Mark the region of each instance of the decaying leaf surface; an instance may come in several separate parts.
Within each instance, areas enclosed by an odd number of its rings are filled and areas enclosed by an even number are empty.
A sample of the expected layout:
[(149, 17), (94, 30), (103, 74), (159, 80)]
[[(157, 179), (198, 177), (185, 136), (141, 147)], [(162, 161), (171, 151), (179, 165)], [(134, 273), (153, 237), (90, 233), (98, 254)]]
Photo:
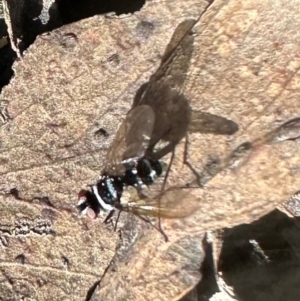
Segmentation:
[[(119, 123), (129, 109), (137, 90), (157, 68), (166, 46), (178, 24), (188, 18), (198, 17), (207, 3), (193, 0), (180, 3), (150, 2), (138, 13), (120, 18), (96, 17), (72, 24), (50, 33), (40, 36), (25, 54), (23, 59), (14, 65), (15, 77), (3, 91), (1, 98), (9, 106), (2, 111), (9, 114), (10, 120), (1, 130), (1, 167), (0, 171), (1, 207), (0, 232), (1, 250), (1, 297), (18, 299), (28, 296), (37, 300), (83, 300), (94, 283), (99, 280), (114, 253), (118, 236), (99, 221), (89, 221), (79, 218), (75, 208), (78, 190), (88, 184), (94, 183), (104, 165), (104, 157)], [(110, 137), (94, 137), (94, 133), (100, 126), (109, 133)]]
[[(245, 155), (239, 164), (226, 169), (210, 181), (203, 192), (204, 199), (209, 198), (201, 207), (206, 216), (202, 221), (202, 226), (214, 215), (213, 219), (225, 224), (221, 226), (250, 221), (271, 210), (278, 204), (290, 197), (299, 187), (297, 172), (299, 164), (298, 140), (286, 140), (295, 137), (291, 127), (290, 136), (280, 144), (274, 138), (271, 143), (265, 140), (265, 146), (256, 147), (257, 142), (263, 137), (288, 121), (299, 116), (296, 86), (299, 62), (297, 54), (291, 56), (291, 48), (295, 50), (300, 38), (288, 21), (294, 18), (292, 6), (287, 6), (282, 2), (260, 4), (253, 2), (249, 3), (232, 1), (228, 7), (221, 9), (214, 19), (210, 21), (210, 26), (200, 23), (195, 28), (200, 43), (194, 42), (195, 63), (191, 68), (193, 74), (201, 66), (200, 76), (203, 80), (199, 81), (191, 76), (185, 92), (194, 107), (225, 117), (238, 123), (239, 131), (229, 138), (224, 136), (204, 137), (194, 134), (190, 136), (190, 160), (195, 167), (197, 163), (202, 171), (210, 158), (222, 161), (242, 143), (249, 141), (254, 146), (249, 155)], [(284, 14), (279, 20), (275, 19), (273, 11), (283, 8)], [(218, 28), (218, 39), (208, 31)], [(196, 144), (200, 139), (202, 145), (200, 153)], [(282, 127), (278, 129), (277, 135), (281, 136)], [(203, 100), (197, 102), (197, 98)]]
[[(99, 222), (80, 220), (75, 209), (77, 191), (84, 185), (95, 181), (102, 167), (107, 148), (113, 138), (100, 137), (97, 141), (92, 134), (101, 126), (112, 134), (128, 110), (137, 90), (154, 72), (159, 64), (159, 59), (178, 24), (190, 17), (198, 18), (206, 5), (196, 1), (185, 1), (180, 4), (149, 2), (139, 13), (122, 19), (98, 17), (85, 20), (40, 37), (28, 51), (24, 59), (15, 65), (16, 77), (3, 92), (2, 98), (9, 101), (8, 112), (12, 119), (1, 131), (1, 174), (0, 183), (2, 192), (19, 192), (18, 199), (8, 196), (1, 198), (1, 242), (4, 250), (1, 254), (1, 291), (10, 298), (30, 295), (39, 300), (60, 300), (64, 298), (83, 300), (89, 287), (99, 279), (112, 257), (117, 237)], [(169, 243), (163, 243), (161, 235), (133, 217), (129, 219), (119, 251), (92, 299), (113, 300), (176, 300), (193, 287), (201, 277), (199, 270), (204, 255), (201, 246), (204, 231), (251, 221), (268, 212), (299, 189), (298, 169), (299, 153), (298, 140), (287, 140), (280, 143), (272, 143), (262, 138), (282, 124), (299, 116), (297, 97), (299, 60), (296, 55), (299, 43), (299, 34), (296, 29), (299, 22), (294, 13), (295, 2), (275, 2), (215, 1), (194, 27), (194, 41), (192, 62), (183, 89), (192, 109), (223, 117), (238, 124), (240, 131), (230, 136), (192, 132), (189, 137), (188, 160), (200, 174), (200, 183), (206, 184), (205, 189), (196, 188), (192, 191), (199, 200), (200, 209), (190, 218), (164, 222), (164, 228), (169, 238)], [(184, 146), (182, 142), (176, 149), (176, 155), (169, 181), (178, 184), (193, 180), (192, 173), (182, 161)], [(236, 148), (245, 141), (249, 141), (250, 148), (235, 164), (228, 165)]]
[(114, 252), (114, 242), (108, 232), (99, 230), (99, 224), (86, 224), (78, 219), (74, 214), (61, 211), (48, 206), (37, 204), (35, 202), (27, 203), (23, 201), (18, 201), (12, 197), (2, 197), (1, 202), (2, 207), (0, 232), (1, 252), (0, 258), (1, 264), (1, 297), (5, 300), (14, 299), (20, 296), (30, 296), (36, 300), (61, 300), (70, 295), (81, 300), (85, 298), (86, 292), (83, 288), (91, 286), (100, 276)]
[[(184, 91), (193, 110), (205, 111), (235, 121), (239, 127), (239, 131), (231, 136), (203, 135), (199, 133), (189, 134), (188, 160), (199, 173), (199, 182), (206, 185), (204, 189), (195, 189), (194, 193), (199, 199), (199, 210), (188, 219), (164, 221), (163, 225), (170, 242), (163, 245), (161, 236), (153, 230), (146, 231), (140, 239), (130, 249), (131, 256), (118, 256), (102, 280), (99, 291), (93, 295), (93, 300), (122, 300), (126, 295), (127, 300), (178, 300), (183, 289), (178, 290), (180, 276), (185, 275), (182, 267), (190, 267), (189, 275), (194, 275), (193, 280), (185, 282), (186, 288), (191, 288), (193, 281), (200, 279), (199, 269), (192, 272), (195, 262), (201, 263), (201, 252), (195, 252), (196, 257), (190, 256), (193, 245), (200, 245), (202, 231), (237, 225), (241, 223), (250, 222), (269, 212), (299, 189), (299, 142), (296, 138), (292, 129), (284, 140), (280, 140), (282, 125), (299, 116), (300, 112), (297, 99), (299, 59), (297, 55), (297, 46), (299, 42), (299, 33), (294, 30), (298, 21), (294, 13), (295, 2), (229, 1), (215, 1), (194, 27), (195, 37), (193, 56)], [(172, 184), (180, 182), (184, 185), (191, 172), (182, 162), (184, 145), (177, 145), (175, 162), (169, 180)], [(165, 257), (169, 251), (187, 240), (190, 246), (183, 247), (182, 258), (190, 257), (190, 262), (173, 266)], [(165, 279), (172, 279), (166, 286)], [(125, 248), (124, 254), (129, 251)]]

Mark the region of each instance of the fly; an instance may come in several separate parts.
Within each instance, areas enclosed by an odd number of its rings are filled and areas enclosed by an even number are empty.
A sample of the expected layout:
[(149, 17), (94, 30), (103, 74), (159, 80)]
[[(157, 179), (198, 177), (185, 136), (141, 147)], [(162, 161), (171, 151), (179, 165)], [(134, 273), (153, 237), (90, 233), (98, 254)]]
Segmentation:
[[(158, 160), (145, 155), (148, 148), (155, 121), (155, 116), (151, 107), (147, 105), (141, 105), (132, 109), (127, 115), (125, 119), (119, 128), (106, 156), (106, 165), (98, 181), (87, 190), (81, 190), (78, 195), (79, 200), (78, 207), (80, 212), (92, 218), (96, 218), (99, 214), (101, 210), (108, 212), (108, 217), (104, 220), (107, 222), (116, 210), (125, 211), (132, 213), (142, 218), (144, 216), (152, 216), (161, 218), (180, 218), (185, 217), (191, 214), (195, 211), (195, 202), (187, 202), (187, 198), (192, 198), (187, 189), (180, 188), (170, 188), (163, 191), (156, 188), (152, 191), (145, 188), (155, 182), (156, 178), (162, 174), (163, 168), (162, 162)], [(163, 231), (159, 228), (160, 232), (167, 238)]]
[[(192, 45), (194, 39), (191, 31), (197, 20), (188, 19), (178, 25), (175, 31), (162, 59), (161, 65), (154, 75), (150, 77), (149, 82), (141, 86), (134, 99), (133, 106), (119, 128), (106, 156), (106, 165), (98, 181), (87, 190), (82, 190), (79, 194), (79, 201), (78, 206), (80, 211), (92, 217), (97, 217), (101, 210), (109, 212), (106, 221), (112, 216), (116, 209), (132, 213), (143, 219), (144, 215), (158, 217), (158, 230), (167, 238), (160, 226), (160, 218), (181, 218), (190, 215), (199, 207), (196, 196), (192, 195), (191, 191), (185, 187), (176, 187), (164, 189), (174, 155), (175, 147), (187, 132), (190, 121), (191, 109), (185, 96), (177, 91), (182, 90), (186, 73), (188, 69), (193, 49)], [(164, 177), (162, 186), (157, 179), (163, 173), (163, 163), (158, 160), (172, 151), (172, 156)], [(153, 152), (154, 147), (161, 139), (169, 143), (157, 152)]]

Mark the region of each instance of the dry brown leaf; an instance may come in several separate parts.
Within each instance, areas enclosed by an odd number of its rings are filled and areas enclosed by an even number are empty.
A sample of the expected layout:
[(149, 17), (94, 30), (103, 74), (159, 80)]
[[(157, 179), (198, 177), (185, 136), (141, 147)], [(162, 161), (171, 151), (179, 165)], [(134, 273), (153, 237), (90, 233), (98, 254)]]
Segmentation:
[[(8, 113), (10, 120), (1, 130), (0, 178), (1, 202), (0, 236), (1, 246), (0, 274), (3, 280), (0, 285), (1, 297), (20, 299), (28, 296), (36, 300), (85, 300), (88, 291), (100, 278), (115, 252), (117, 235), (99, 221), (89, 221), (78, 217), (76, 207), (78, 190), (96, 180), (104, 164), (104, 158), (120, 120), (124, 118), (131, 105), (137, 90), (154, 72), (177, 25), (189, 17), (197, 18), (205, 4), (194, 0), (180, 3), (167, 2), (150, 2), (138, 13), (117, 18), (99, 16), (66, 26), (53, 32), (40, 36), (25, 54), (23, 59), (14, 64), (15, 77), (1, 94), (1, 103), (9, 103), (7, 108), (1, 108), (1, 112)], [(100, 126), (109, 133), (110, 137), (93, 137)]]
[[(112, 134), (128, 110), (137, 90), (154, 72), (177, 25), (187, 18), (198, 18), (206, 5), (197, 1), (169, 2), (150, 2), (137, 14), (121, 19), (97, 17), (67, 26), (48, 35), (41, 36), (28, 51), (24, 59), (15, 65), (16, 77), (3, 92), (2, 98), (9, 101), (8, 112), (12, 119), (1, 131), (1, 170), (0, 185), (3, 192), (19, 192), (19, 200), (7, 195), (2, 199), (1, 238), (3, 249), (0, 269), (3, 279), (0, 289), (9, 297), (30, 295), (39, 300), (84, 299), (89, 287), (99, 279), (112, 257), (117, 237), (99, 222), (80, 220), (75, 209), (76, 195), (80, 188), (95, 181), (104, 163), (105, 154), (112, 137), (95, 140), (93, 133), (101, 126)], [(124, 230), (124, 239), (113, 262), (101, 282), (100, 289), (92, 296), (93, 300), (154, 300), (177, 300), (192, 288), (201, 279), (200, 266), (204, 256), (201, 243), (204, 231), (251, 221), (268, 212), (299, 189), (298, 169), (299, 153), (298, 140), (258, 146), (257, 142), (288, 120), (298, 117), (300, 112), (296, 96), (299, 61), (296, 55), (299, 36), (296, 25), (300, 22), (294, 13), (295, 2), (229, 1), (215, 1), (194, 28), (194, 51), (185, 86), (181, 87), (193, 110), (210, 113), (235, 122), (240, 128), (234, 136), (194, 133), (189, 135), (188, 160), (200, 173), (200, 182), (206, 183), (213, 176), (204, 189), (193, 189), (200, 201), (198, 212), (184, 220), (165, 221), (163, 225), (170, 241), (164, 244), (160, 234), (134, 217), (130, 218)], [(194, 178), (190, 170), (182, 161), (184, 142), (176, 147), (176, 156), (169, 183), (185, 183)], [(234, 150), (244, 141), (249, 141), (256, 147), (241, 158), (237, 167), (231, 166), (218, 173)]]
[[(163, 245), (161, 236), (154, 231), (146, 231), (136, 243), (114, 259), (114, 263), (102, 280), (99, 291), (94, 294), (93, 300), (122, 300), (126, 295), (126, 300), (179, 300), (181, 292), (188, 291), (201, 277), (199, 270), (201, 259), (201, 250), (192, 248), (201, 244), (201, 233), (208, 230), (250, 222), (269, 212), (299, 189), (299, 142), (291, 132), (288, 140), (280, 143), (267, 139), (275, 133), (281, 134), (277, 129), (281, 125), (299, 116), (300, 112), (297, 97), (299, 60), (297, 56), (297, 49), (299, 34), (294, 28), (299, 22), (294, 12), (295, 2), (229, 1), (215, 1), (206, 13), (194, 27), (195, 37), (193, 57), (184, 92), (194, 110), (200, 110), (235, 121), (239, 127), (239, 131), (233, 136), (202, 135), (198, 133), (192, 133), (189, 138), (189, 162), (200, 172), (200, 182), (206, 183), (205, 189), (195, 191), (200, 201), (200, 209), (192, 216), (183, 220), (166, 221), (162, 224), (171, 242)], [(190, 170), (182, 164), (183, 144), (176, 148), (177, 157), (169, 180), (173, 183), (179, 180), (184, 183), (190, 174)], [(224, 170), (224, 165), (240, 145), (247, 146), (244, 142), (249, 142), (250, 149), (233, 165), (227, 166)], [(177, 256), (171, 256), (175, 248)], [(124, 256), (128, 251), (131, 256)], [(207, 183), (212, 174), (213, 179)]]

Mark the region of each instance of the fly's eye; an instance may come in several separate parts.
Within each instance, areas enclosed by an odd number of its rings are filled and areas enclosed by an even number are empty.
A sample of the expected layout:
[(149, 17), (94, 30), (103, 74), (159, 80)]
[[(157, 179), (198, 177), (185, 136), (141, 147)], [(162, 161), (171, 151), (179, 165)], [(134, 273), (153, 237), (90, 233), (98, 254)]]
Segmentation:
[(79, 200), (78, 205), (80, 205), (79, 203), (80, 203), (82, 204), (85, 200), (86, 202), (86, 197), (87, 191), (85, 190), (80, 190), (78, 194), (78, 200)]

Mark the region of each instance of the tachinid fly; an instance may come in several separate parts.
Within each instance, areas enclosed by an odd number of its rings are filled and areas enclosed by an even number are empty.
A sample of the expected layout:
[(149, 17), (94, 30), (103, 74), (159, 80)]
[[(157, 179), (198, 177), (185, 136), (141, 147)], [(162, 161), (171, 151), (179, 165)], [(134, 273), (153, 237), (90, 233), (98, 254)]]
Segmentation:
[(178, 218), (190, 215), (196, 209), (191, 204), (183, 206), (183, 201), (186, 201), (189, 196), (187, 189), (177, 188), (172, 188), (162, 191), (156, 188), (148, 195), (143, 193), (145, 187), (154, 183), (155, 179), (162, 174), (162, 164), (159, 160), (146, 156), (145, 153), (148, 148), (155, 121), (155, 116), (151, 107), (147, 105), (141, 105), (132, 109), (128, 114), (118, 130), (107, 154), (106, 165), (99, 179), (95, 185), (91, 185), (89, 190), (80, 190), (78, 197), (79, 198), (78, 207), (80, 212), (92, 218), (96, 218), (101, 210), (109, 212), (108, 217), (111, 217), (116, 209), (131, 212), (139, 216), (144, 215), (171, 218)]

